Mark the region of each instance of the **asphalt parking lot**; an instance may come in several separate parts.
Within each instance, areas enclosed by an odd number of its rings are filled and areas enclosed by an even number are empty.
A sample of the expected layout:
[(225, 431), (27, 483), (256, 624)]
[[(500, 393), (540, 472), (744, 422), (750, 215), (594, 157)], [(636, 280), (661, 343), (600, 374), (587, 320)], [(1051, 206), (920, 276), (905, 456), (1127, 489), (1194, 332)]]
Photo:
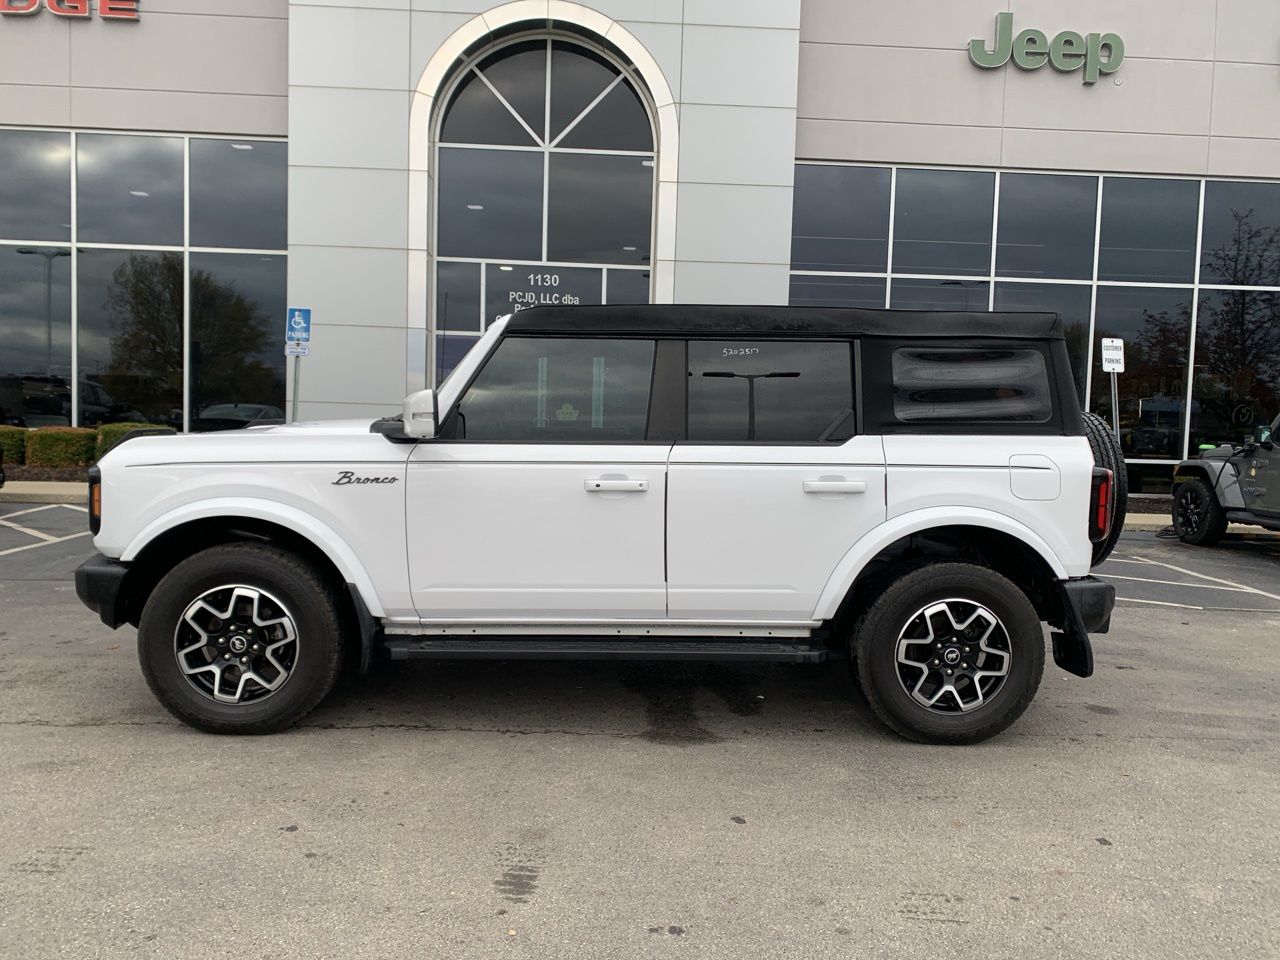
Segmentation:
[(411, 664), (349, 680), (301, 729), (269, 738), (211, 738), (177, 724), (153, 701), (136, 667), (133, 630), (109, 631), (76, 601), (69, 574), (91, 550), (80, 508), (0, 503), (0, 957), (557, 957), (1268, 957), (1280, 955), (1280, 657), (1280, 538), (1234, 536), (1212, 551), (1146, 534), (1126, 535), (1101, 573), (1113, 577), (1121, 598), (1110, 635), (1095, 638), (1097, 674), (1083, 681), (1049, 666), (1036, 703), (1011, 731), (981, 746), (948, 749), (908, 744), (880, 730), (853, 691), (841, 663), (816, 667), (489, 663)]

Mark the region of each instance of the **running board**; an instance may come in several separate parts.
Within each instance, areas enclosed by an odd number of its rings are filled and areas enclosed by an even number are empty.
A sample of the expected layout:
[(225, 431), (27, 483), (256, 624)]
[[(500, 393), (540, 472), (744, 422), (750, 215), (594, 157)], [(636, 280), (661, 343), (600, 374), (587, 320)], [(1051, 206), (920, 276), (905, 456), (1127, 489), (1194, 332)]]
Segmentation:
[(769, 662), (814, 663), (836, 658), (837, 652), (826, 647), (786, 642), (748, 642), (732, 640), (640, 640), (627, 638), (575, 639), (554, 640), (515, 636), (478, 638), (392, 637), (383, 640), (383, 645), (393, 660), (431, 659), (620, 660)]

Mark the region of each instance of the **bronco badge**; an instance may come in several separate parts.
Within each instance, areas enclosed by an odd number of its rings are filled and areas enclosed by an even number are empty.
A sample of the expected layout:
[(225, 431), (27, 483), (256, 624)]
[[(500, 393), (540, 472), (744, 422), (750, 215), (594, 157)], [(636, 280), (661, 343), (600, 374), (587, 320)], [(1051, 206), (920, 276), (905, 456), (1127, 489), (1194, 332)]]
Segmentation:
[(341, 471), (336, 480), (330, 485), (371, 484), (393, 484), (398, 481), (398, 477), (356, 477), (353, 471)]

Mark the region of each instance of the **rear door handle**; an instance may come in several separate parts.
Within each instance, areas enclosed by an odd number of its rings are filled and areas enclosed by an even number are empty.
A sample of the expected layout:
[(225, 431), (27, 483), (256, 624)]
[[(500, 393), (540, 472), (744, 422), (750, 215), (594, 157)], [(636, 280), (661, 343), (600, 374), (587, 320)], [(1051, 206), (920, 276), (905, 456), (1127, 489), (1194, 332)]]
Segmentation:
[(585, 479), (584, 484), (586, 492), (646, 492), (649, 488), (649, 482), (645, 480), (619, 479), (600, 478), (598, 479)]
[(807, 480), (802, 482), (803, 492), (807, 494), (860, 494), (866, 492), (867, 486), (866, 481), (830, 480)]

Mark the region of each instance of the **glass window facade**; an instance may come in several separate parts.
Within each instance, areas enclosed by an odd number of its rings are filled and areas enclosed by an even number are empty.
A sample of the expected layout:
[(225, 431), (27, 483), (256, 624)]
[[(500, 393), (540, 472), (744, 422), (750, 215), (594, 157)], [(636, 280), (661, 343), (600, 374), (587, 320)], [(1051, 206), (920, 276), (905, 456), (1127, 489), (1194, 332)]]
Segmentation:
[(36, 426), (138, 421), (196, 430), (226, 428), (284, 416), (284, 351), (278, 330), (285, 310), (287, 145), (281, 141), (0, 129), (0, 159), (10, 174), (0, 195), (0, 422)]
[(790, 303), (819, 306), (886, 306), (903, 309), (1050, 311), (1062, 316), (1078, 394), (1086, 408), (1111, 418), (1110, 379), (1101, 372), (1098, 341), (1116, 335), (1126, 340), (1126, 372), (1119, 376), (1116, 406), (1133, 489), (1167, 493), (1173, 464), (1205, 444), (1239, 440), (1280, 414), (1280, 183), (1010, 171), (958, 170), (802, 162), (796, 166)]
[(435, 382), (440, 384), (483, 331), (496, 318), (538, 304), (646, 303), (650, 298), (655, 149), (651, 116), (635, 81), (622, 66), (595, 49), (565, 39), (522, 39), (479, 55), (456, 79), (441, 118), (437, 143), (435, 288), (433, 313)]

